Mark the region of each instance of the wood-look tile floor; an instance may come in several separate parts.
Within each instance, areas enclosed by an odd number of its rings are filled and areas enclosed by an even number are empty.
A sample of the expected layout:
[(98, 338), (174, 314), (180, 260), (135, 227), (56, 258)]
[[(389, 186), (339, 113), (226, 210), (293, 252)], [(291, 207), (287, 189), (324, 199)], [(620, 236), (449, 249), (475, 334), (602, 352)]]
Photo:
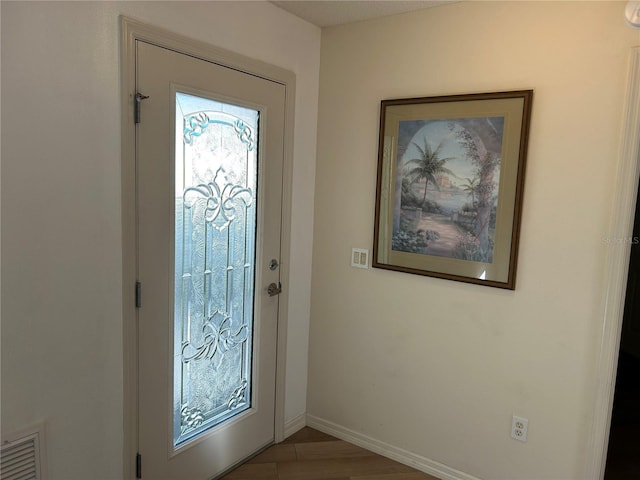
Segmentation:
[(225, 476), (221, 480), (439, 480), (434, 477), (374, 453), (313, 429), (306, 427), (279, 444), (274, 445)]

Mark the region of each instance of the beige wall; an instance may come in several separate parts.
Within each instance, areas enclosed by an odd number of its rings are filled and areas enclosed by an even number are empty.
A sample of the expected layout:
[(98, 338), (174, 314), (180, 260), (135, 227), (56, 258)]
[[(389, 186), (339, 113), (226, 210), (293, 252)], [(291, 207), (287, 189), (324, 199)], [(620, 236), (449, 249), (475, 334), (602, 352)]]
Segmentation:
[[(623, 21), (624, 2), (470, 2), (323, 30), (322, 43), (312, 291), (308, 411), (312, 416), (483, 479), (584, 479), (585, 451), (594, 408), (595, 387), (594, 370), (602, 323), (606, 234), (614, 184), (630, 48), (640, 44), (640, 33), (627, 27)], [(350, 269), (350, 248), (372, 246), (379, 108), (381, 99), (528, 88), (535, 89), (522, 222), (517, 288), (514, 292), (375, 269)], [(512, 413), (529, 418), (529, 440), (524, 445), (509, 437)]]
[(14, 2), (2, 2), (2, 434), (42, 420), (46, 423), (51, 480), (116, 480), (122, 478), (123, 430), (123, 389), (120, 158), (119, 17), (120, 13), (293, 71), (297, 78), (294, 150), (291, 282), (287, 358), (286, 421), (305, 413), (316, 132), (320, 30), (266, 2)]

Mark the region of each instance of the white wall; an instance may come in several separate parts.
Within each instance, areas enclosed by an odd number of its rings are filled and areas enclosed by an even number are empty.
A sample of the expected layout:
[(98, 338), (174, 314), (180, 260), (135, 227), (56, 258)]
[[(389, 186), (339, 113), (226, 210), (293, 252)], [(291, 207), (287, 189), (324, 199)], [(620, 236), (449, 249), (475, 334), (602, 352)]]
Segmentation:
[[(316, 421), (365, 436), (483, 479), (582, 479), (595, 395), (594, 370), (602, 323), (606, 235), (611, 208), (630, 48), (640, 44), (640, 33), (627, 27), (623, 21), (624, 2), (463, 2), (427, 10), (323, 30), (322, 43), (310, 341), (308, 412)], [(515, 292), (375, 269), (350, 269), (350, 247), (372, 247), (379, 109), (381, 99), (534, 88), (535, 92), (522, 220), (517, 286)], [(524, 445), (509, 438), (512, 413), (529, 418), (529, 440)]]
[(265, 2), (70, 2), (2, 2), (2, 426), (5, 433), (43, 419), (47, 428), (51, 480), (122, 479), (123, 413), (121, 257), (119, 15), (123, 14), (293, 71), (297, 76), (293, 187), (292, 251), (287, 364), (286, 419), (290, 420), (305, 412), (310, 283), (320, 30)]

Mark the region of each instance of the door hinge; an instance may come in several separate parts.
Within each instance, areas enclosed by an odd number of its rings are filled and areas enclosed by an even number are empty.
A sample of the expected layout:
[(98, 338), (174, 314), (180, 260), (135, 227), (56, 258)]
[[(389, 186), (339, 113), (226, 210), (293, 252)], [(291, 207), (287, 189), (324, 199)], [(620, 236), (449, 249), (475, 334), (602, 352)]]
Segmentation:
[(142, 470), (141, 459), (141, 455), (142, 454), (138, 453), (136, 455), (136, 477), (137, 479), (141, 479), (142, 477)]
[(141, 282), (137, 281), (136, 280), (135, 289), (135, 304), (136, 308), (141, 308)]
[(144, 95), (140, 93), (136, 93), (135, 97), (134, 98), (134, 120), (135, 124), (136, 124), (140, 123), (140, 119), (141, 101), (149, 98), (149, 96)]

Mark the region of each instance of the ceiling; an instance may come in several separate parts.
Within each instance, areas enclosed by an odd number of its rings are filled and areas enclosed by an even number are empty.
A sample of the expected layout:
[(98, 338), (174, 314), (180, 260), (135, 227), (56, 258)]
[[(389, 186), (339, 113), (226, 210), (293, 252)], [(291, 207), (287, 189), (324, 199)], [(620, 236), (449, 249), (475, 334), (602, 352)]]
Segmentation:
[(320, 27), (326, 27), (413, 11), (432, 7), (452, 2), (452, 0), (319, 0), (283, 0), (279, 1), (271, 0), (273, 4), (307, 21)]

